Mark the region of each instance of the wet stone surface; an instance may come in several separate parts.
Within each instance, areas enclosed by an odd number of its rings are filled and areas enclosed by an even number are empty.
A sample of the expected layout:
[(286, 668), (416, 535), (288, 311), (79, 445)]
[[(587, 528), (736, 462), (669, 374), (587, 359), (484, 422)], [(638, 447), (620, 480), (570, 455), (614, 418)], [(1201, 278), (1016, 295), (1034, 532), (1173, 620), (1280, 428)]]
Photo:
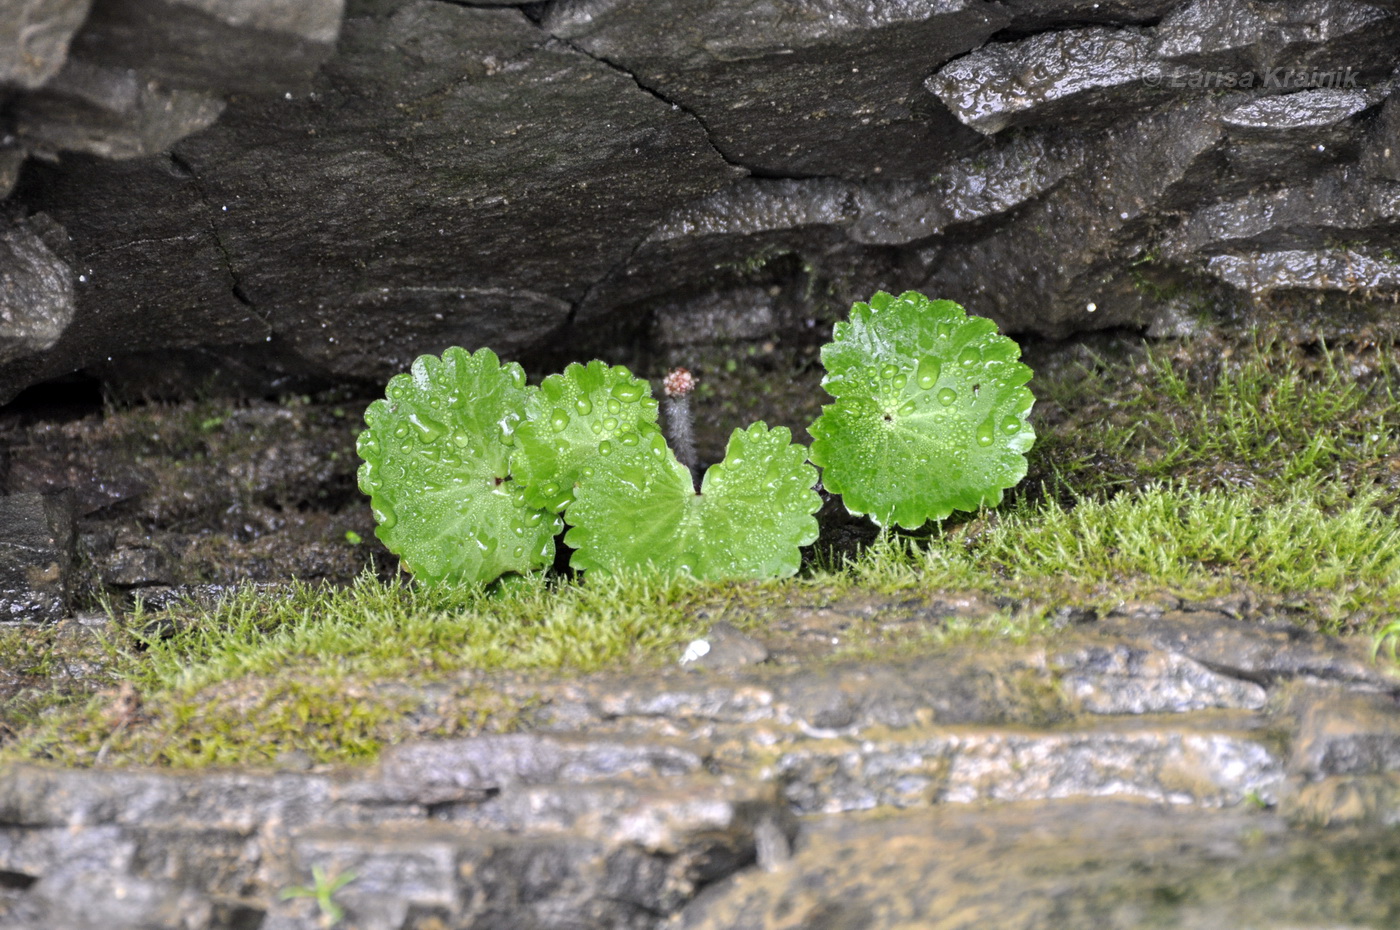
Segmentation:
[[(769, 655), (717, 669), (683, 663), (626, 679), (605, 673), (567, 681), (492, 678), (492, 690), (531, 708), (517, 733), (397, 744), (368, 770), (291, 763), (283, 770), (191, 774), (141, 770), (61, 770), (21, 764), (0, 773), (0, 923), (25, 930), (66, 925), (315, 928), (323, 917), (312, 895), (282, 895), (322, 874), (350, 928), (494, 927), (680, 928), (1000, 926), (1390, 928), (1400, 910), (1395, 878), (1400, 861), (1400, 785), (1400, 678), (1370, 664), (1361, 645), (1267, 626), (1240, 597), (1201, 605), (1165, 595), (1096, 619), (1083, 615), (1045, 643), (970, 645), (865, 661), (823, 657), (814, 641), (862, 623), (899, 625), (901, 616), (987, 611), (976, 599), (893, 606), (840, 601), (818, 609), (794, 605), (753, 638)], [(428, 705), (437, 685), (417, 689)]]

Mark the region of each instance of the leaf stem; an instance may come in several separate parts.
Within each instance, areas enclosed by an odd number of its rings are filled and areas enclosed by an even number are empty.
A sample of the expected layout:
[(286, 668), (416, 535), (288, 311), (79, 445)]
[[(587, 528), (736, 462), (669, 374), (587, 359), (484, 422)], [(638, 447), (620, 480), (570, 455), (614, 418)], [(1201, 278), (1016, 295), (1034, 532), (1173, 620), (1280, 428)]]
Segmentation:
[(678, 461), (689, 469), (698, 494), (699, 488), (693, 428), (693, 418), (689, 403), (689, 396), (698, 381), (689, 370), (679, 367), (669, 372), (663, 381), (664, 430), (668, 441)]

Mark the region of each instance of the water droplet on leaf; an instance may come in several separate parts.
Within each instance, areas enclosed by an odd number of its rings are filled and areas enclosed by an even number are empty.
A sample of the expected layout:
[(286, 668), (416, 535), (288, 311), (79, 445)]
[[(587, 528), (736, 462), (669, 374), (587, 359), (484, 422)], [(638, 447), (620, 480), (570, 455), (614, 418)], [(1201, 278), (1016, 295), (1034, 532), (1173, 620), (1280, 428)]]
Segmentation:
[(618, 384), (614, 386), (611, 393), (618, 400), (625, 403), (629, 403), (637, 401), (643, 395), (643, 389), (641, 384), (637, 382), (629, 380)]
[(945, 407), (953, 405), (957, 398), (956, 392), (950, 388), (944, 388), (938, 392), (937, 400)]
[(397, 515), (391, 506), (386, 502), (381, 502), (371, 507), (372, 514), (379, 525), (386, 530), (392, 529), (396, 524), (398, 519)]
[(933, 388), (937, 381), (941, 372), (941, 365), (938, 360), (931, 357), (925, 357), (919, 363), (916, 373), (916, 379), (920, 388), (926, 390)]

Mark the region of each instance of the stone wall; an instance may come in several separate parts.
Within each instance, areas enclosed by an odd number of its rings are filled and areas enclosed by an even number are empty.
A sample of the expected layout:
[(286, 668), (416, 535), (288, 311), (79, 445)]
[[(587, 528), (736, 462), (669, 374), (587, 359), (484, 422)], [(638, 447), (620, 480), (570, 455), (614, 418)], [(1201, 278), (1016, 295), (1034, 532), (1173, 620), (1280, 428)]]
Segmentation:
[(0, 222), (0, 400), (38, 382), (95, 364), (177, 367), (183, 351), (235, 365), (255, 387), (306, 376), (381, 382), (421, 352), (487, 345), (519, 359), (605, 352), (619, 341), (773, 339), (841, 311), (876, 288), (915, 288), (960, 301), (1011, 331), (1057, 338), (1113, 326), (1172, 336), (1241, 312), (1290, 315), (1307, 327), (1394, 326), (1400, 242), (1400, 4), (1392, 0), (1112, 0), (952, 0), (868, 3), (851, 0), (568, 0), (523, 4), (386, 0), (315, 0), (22, 0), (19, 19), (0, 25), (0, 191), (10, 190)]

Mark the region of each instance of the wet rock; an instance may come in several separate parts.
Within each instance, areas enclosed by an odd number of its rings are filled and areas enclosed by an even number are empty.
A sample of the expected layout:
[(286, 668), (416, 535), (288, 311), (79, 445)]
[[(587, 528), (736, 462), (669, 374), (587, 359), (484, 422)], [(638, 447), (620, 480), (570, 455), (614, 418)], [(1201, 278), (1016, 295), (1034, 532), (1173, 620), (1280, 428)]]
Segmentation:
[[(284, 888), (307, 884), (313, 867), (332, 875), (356, 874), (334, 897), (359, 926), (400, 926), (414, 914), (437, 912), (453, 927), (483, 921), (560, 926), (580, 914), (578, 926), (651, 926), (690, 899), (696, 889), (754, 861), (758, 832), (790, 837), (794, 827), (771, 786), (751, 782), (734, 785), (694, 771), (694, 767), (612, 765), (620, 750), (580, 745), (562, 765), (531, 766), (523, 740), (458, 746), (457, 756), (538, 779), (536, 785), (492, 776), (493, 792), (443, 803), (428, 778), (415, 798), (400, 779), (406, 800), (392, 801), (375, 790), (397, 769), (367, 773), (190, 775), (11, 768), (0, 779), (0, 872), (37, 878), (17, 895), (9, 914), (24, 926), (66, 926), (113, 889), (129, 888), (131, 914), (114, 911), (114, 926), (226, 926), (234, 911), (250, 919), (266, 914), (264, 926), (305, 927), (318, 916), (314, 901), (278, 896)], [(397, 765), (428, 758), (405, 745)], [(178, 925), (164, 919), (172, 906), (192, 922)], [(541, 752), (549, 754), (559, 741), (543, 740)], [(447, 746), (434, 758), (448, 766)], [(58, 900), (57, 888), (71, 889), (67, 900)]]
[[(63, 166), (96, 183), (66, 188), (48, 200), (54, 218), (70, 232), (76, 312), (63, 338), (50, 352), (29, 356), (0, 370), (0, 399), (8, 399), (22, 386), (115, 353), (165, 347), (228, 343), (244, 339), (265, 341), (267, 323), (233, 295), (235, 281), (204, 216), (198, 184), (168, 159), (107, 162), (92, 156), (68, 156)], [(182, 311), (159, 325), (145, 307), (180, 302)], [(54, 167), (32, 163), (26, 167), (26, 178), (39, 179)], [(173, 274), (146, 273), (160, 267), (180, 270)], [(92, 260), (103, 248), (112, 250), (100, 261)]]
[(70, 596), (70, 574), (73, 567), (75, 538), (71, 495), (45, 495), (29, 492), (0, 497), (0, 619), (7, 621), (58, 621), (67, 614)]
[(220, 95), (235, 93), (263, 93), (296, 89), (305, 84), (334, 49), (345, 0), (305, 0), (291, 5), (270, 0), (189, 3), (184, 0), (107, 0), (96, 4), (85, 25), (72, 42), (73, 55), (94, 64), (117, 69), (136, 69), (146, 78), (173, 87), (194, 88)]
[(1002, 0), (1002, 5), (1014, 15), (1007, 32), (1019, 33), (1100, 23), (1107, 24), (1153, 24), (1177, 4), (1177, 0)]
[(1356, 91), (1316, 89), (1257, 99), (1228, 112), (1222, 120), (1232, 136), (1226, 154), (1230, 172), (1228, 182), (1222, 185), (1221, 194), (1260, 186), (1261, 182), (1276, 185), (1288, 182), (1307, 184), (1319, 171), (1337, 162), (1348, 163), (1356, 159), (1359, 149), (1358, 115), (1375, 104), (1373, 95)]
[(1139, 648), (1126, 644), (1116, 644), (1111, 646), (1083, 646), (1057, 654), (1052, 660), (1060, 672), (1062, 684), (1086, 712), (1097, 714), (1177, 713), (1208, 708), (1260, 709), (1268, 698), (1262, 686), (1214, 672), (1197, 662), (1177, 654)]
[(1284, 778), (1284, 765), (1265, 744), (1245, 734), (1138, 725), (1090, 732), (1072, 730), (1032, 734), (967, 730), (939, 735), (816, 741), (786, 750), (776, 763), (780, 778), (786, 785), (786, 796), (799, 813), (833, 813), (886, 807), (907, 808), (939, 803), (1042, 800), (1086, 796), (1132, 796), (1160, 802), (1206, 806), (1235, 805), (1250, 796), (1276, 798)]
[(1316, 84), (1311, 72), (1334, 70), (1354, 74), (1358, 80), (1386, 77), (1392, 67), (1386, 55), (1394, 48), (1399, 24), (1392, 15), (1374, 5), (1346, 0), (1307, 0), (1301, 3), (1278, 4), (1249, 0), (1197, 0), (1172, 11), (1155, 30), (1157, 53), (1169, 62), (1201, 70), (1236, 73), (1242, 81), (1248, 74), (1260, 89), (1275, 92)]
[(847, 233), (853, 240), (864, 244), (897, 245), (925, 239), (960, 224), (968, 224), (1003, 215), (1041, 195), (1084, 166), (1088, 152), (1075, 139), (1060, 135), (1024, 134), (993, 150), (954, 161), (929, 184), (910, 182), (867, 182), (856, 193), (858, 215)]
[(136, 71), (97, 65), (75, 58), (68, 61), (63, 70), (42, 88), (19, 99), (13, 107), (16, 134), (28, 148), (44, 151), (79, 151), (107, 158), (125, 159), (165, 152), (174, 142), (213, 123), (224, 109), (224, 101), (201, 92), (167, 88), (148, 80)]
[(926, 81), (927, 90), (938, 96), (963, 123), (989, 136), (1012, 126), (1072, 122), (1107, 126), (1161, 98), (1156, 86), (1162, 75), (1149, 34), (1137, 29), (1090, 28), (1046, 33), (1012, 43), (992, 43), (947, 65)]
[(1082, 171), (1064, 179), (1043, 197), (1028, 203), (1017, 215), (1017, 221), (1000, 227), (980, 238), (936, 245), (932, 272), (921, 288), (929, 293), (956, 294), (973, 312), (990, 317), (1011, 331), (1030, 330), (1057, 337), (1089, 327), (1107, 327), (1154, 316), (1159, 303), (1132, 272), (1155, 213), (1186, 208), (1208, 196), (1219, 168), (1226, 133), (1217, 121), (1217, 104), (1208, 99), (1148, 117), (1107, 134), (1108, 141)]
[(1289, 765), (1290, 773), (1315, 781), (1328, 775), (1372, 775), (1393, 771), (1400, 767), (1400, 708), (1391, 694), (1332, 694), (1308, 701), (1294, 740)]
[(375, 797), (409, 798), (433, 805), (449, 801), (482, 800), (514, 785), (535, 785), (564, 781), (575, 784), (624, 775), (676, 775), (694, 772), (700, 768), (700, 759), (692, 753), (672, 748), (602, 742), (582, 742), (530, 735), (502, 735), (452, 741), (412, 744), (387, 751), (380, 765), (380, 785), (365, 790), (383, 792)]
[(915, 177), (929, 172), (976, 140), (935, 101), (922, 101), (916, 84), (932, 67), (979, 45), (1008, 21), (998, 6), (959, 0), (937, 4), (842, 5), (838, 10), (825, 3), (801, 2), (780, 9), (759, 4), (710, 2), (689, 7), (681, 16), (650, 3), (571, 0), (551, 5), (543, 25), (551, 33), (635, 75), (638, 82), (695, 115), (704, 123), (716, 148), (730, 161), (769, 176)]
[(0, 216), (0, 365), (51, 348), (70, 324), (74, 311), (74, 275), (72, 269), (45, 241), (63, 233), (57, 226), (45, 226), (42, 219), (24, 219)]
[(106, 556), (102, 563), (101, 578), (103, 583), (114, 587), (129, 588), (171, 584), (175, 582), (168, 553), (159, 547), (151, 544), (150, 538), (135, 538), (134, 534), (118, 533), (115, 550)]
[[(7, 86), (32, 89), (42, 85), (56, 74), (63, 65), (71, 39), (88, 14), (91, 0), (20, 0), (7, 5), (5, 16), (0, 21), (0, 87)], [(7, 187), (0, 183), (0, 197), (4, 196)]]
[(1251, 295), (1266, 296), (1276, 291), (1371, 293), (1387, 293), (1400, 287), (1400, 265), (1385, 251), (1337, 249), (1333, 250), (1287, 250), (1213, 256), (1207, 263), (1205, 270), (1222, 281)]
[(1372, 663), (1363, 650), (1350, 643), (1292, 626), (1264, 625), (1207, 612), (1190, 613), (1178, 611), (1155, 616), (1107, 619), (1097, 628), (1107, 635), (1131, 634), (1224, 674), (1265, 684), (1293, 679), (1316, 679), (1360, 685), (1386, 691), (1400, 689), (1400, 680), (1392, 673)]
[[(147, 161), (129, 170), (87, 164), (79, 175), (61, 169), (38, 176), (33, 199), (82, 224), (74, 233), (75, 251), (90, 280), (106, 287), (101, 331), (92, 315), (95, 290), (80, 292), (81, 327), (42, 370), (64, 370), (114, 353), (183, 344), (191, 306), (214, 313), (200, 343), (261, 345), (272, 334), (318, 371), (382, 382), (422, 352), (489, 345), (506, 357), (542, 344), (590, 284), (623, 259), (670, 208), (714, 190), (737, 174), (712, 149), (697, 121), (640, 90), (626, 74), (556, 42), (512, 9), (473, 9), (424, 1), (391, 4), (382, 15), (359, 15), (345, 24), (338, 54), (304, 95), (243, 98), (214, 128), (180, 144), (175, 162)], [(157, 220), (104, 230), (90, 203), (132, 196), (130, 174), (137, 174), (174, 230), (152, 230)], [(152, 315), (149, 307), (180, 304), (182, 312)], [(375, 128), (369, 136), (344, 130), (351, 125)], [(511, 185), (529, 176), (529, 194)]]
[(1200, 814), (1154, 806), (1107, 801), (1096, 804), (1011, 805), (989, 810), (936, 809), (899, 818), (836, 816), (810, 820), (789, 868), (773, 872), (747, 871), (706, 890), (675, 925), (691, 930), (734, 930), (741, 927), (911, 928), (938, 924), (990, 926), (1018, 930), (1055, 926), (1133, 930), (1150, 925), (1209, 928), (1272, 926), (1316, 930), (1338, 927), (1385, 928), (1395, 905), (1397, 837), (1391, 829), (1343, 830), (1320, 834), (1288, 831), (1277, 818), (1263, 813)]
[(18, 180), (20, 170), (26, 156), (25, 150), (17, 145), (14, 140), (0, 141), (0, 200), (6, 198), (12, 190)]
[(1400, 95), (1392, 95), (1381, 109), (1372, 128), (1363, 160), (1366, 169), (1374, 176), (1394, 181), (1400, 181)]
[(1226, 251), (1253, 252), (1320, 250), (1340, 240), (1362, 244), (1368, 240), (1385, 242), (1400, 226), (1400, 184), (1372, 181), (1353, 168), (1323, 174), (1304, 184), (1211, 205), (1196, 211), (1167, 239), (1163, 251), (1174, 256), (1201, 255), (1214, 256)]
[(778, 312), (774, 295), (760, 287), (741, 287), (734, 290), (711, 294), (699, 299), (681, 304), (665, 304), (656, 313), (654, 325), (656, 342), (661, 346), (674, 347), (720, 344), (739, 341), (750, 341), (774, 334), (778, 326)]

